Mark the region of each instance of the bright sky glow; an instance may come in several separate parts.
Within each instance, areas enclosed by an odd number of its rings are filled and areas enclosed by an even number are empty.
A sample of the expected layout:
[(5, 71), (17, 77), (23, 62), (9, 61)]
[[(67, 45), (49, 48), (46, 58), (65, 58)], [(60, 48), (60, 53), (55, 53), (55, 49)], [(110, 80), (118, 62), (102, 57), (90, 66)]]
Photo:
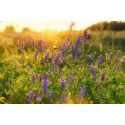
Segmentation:
[[(124, 16), (125, 9), (124, 4), (124, 0), (74, 0), (2, 0), (0, 6), (0, 20), (2, 21), (12, 21), (8, 23), (13, 25), (16, 26), (17, 30), (21, 30), (22, 27), (29, 27), (33, 29), (38, 30), (50, 28), (60, 30), (64, 29), (65, 30), (68, 26), (70, 21), (74, 21), (77, 22), (76, 26), (73, 28), (78, 29), (83, 29), (87, 26), (93, 23), (100, 21), (113, 21), (111, 20), (120, 21), (124, 21), (125, 19), (125, 14)], [(0, 22), (0, 29), (6, 26), (4, 25), (8, 22), (4, 22), (2, 25)], [(50, 23), (41, 23), (41, 21), (50, 21)], [(58, 22), (54, 23), (51, 21), (61, 21), (60, 23)], [(32, 22), (33, 21), (37, 21), (37, 23)], [(26, 22), (27, 21), (29, 21), (31, 22), (27, 22)], [(25, 21), (25, 22), (21, 22), (24, 21)], [(84, 26), (83, 24), (84, 21)]]

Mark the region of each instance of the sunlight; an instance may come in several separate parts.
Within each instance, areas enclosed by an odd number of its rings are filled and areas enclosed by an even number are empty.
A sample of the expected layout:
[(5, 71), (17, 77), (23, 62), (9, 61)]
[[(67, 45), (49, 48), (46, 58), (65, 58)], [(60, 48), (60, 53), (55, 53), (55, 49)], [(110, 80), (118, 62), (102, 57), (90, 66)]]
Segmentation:
[[(47, 29), (60, 31), (63, 30), (69, 30), (69, 27), (71, 23), (71, 21), (16, 21), (18, 22), (12, 21), (3, 21), (5, 22), (1, 22), (0, 25), (0, 30), (4, 30), (6, 26), (11, 25), (15, 27), (16, 31), (20, 31), (25, 27), (27, 27), (33, 30), (38, 31), (45, 30)], [(75, 24), (76, 25), (72, 28), (75, 30), (82, 30), (86, 28), (88, 26), (94, 23), (94, 21), (76, 21)]]

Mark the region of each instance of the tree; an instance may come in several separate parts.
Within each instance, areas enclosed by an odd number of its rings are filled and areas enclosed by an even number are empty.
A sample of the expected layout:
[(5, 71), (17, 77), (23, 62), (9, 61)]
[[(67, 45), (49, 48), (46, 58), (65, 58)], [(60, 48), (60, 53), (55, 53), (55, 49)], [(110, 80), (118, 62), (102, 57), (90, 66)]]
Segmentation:
[(15, 33), (15, 28), (12, 26), (6, 26), (6, 28), (4, 30), (4, 34), (10, 34), (10, 35)]

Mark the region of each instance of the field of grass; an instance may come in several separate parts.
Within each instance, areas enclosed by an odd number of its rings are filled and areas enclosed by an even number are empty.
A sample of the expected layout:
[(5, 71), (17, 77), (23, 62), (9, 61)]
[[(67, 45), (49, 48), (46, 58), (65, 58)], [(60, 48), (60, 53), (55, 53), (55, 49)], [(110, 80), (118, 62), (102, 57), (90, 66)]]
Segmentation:
[(4, 33), (0, 33), (0, 103), (5, 104), (60, 104), (64, 103), (73, 104), (112, 104), (125, 103), (125, 60), (123, 56), (123, 51), (125, 51), (125, 32), (95, 32), (71, 31), (73, 32), (65, 31), (59, 32), (46, 30), (48, 31), (39, 33), (35, 32), (12, 33), (8, 32)]

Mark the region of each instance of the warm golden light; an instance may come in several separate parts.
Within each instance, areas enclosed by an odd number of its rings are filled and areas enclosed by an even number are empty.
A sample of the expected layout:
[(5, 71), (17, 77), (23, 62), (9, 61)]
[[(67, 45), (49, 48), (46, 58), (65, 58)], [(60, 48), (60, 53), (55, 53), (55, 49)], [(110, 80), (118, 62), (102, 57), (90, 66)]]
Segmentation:
[[(11, 21), (3, 21), (5, 22), (1, 22), (0, 25), (0, 30), (4, 30), (6, 26), (11, 25), (15, 27), (16, 31), (20, 31), (25, 27), (27, 27), (33, 30), (39, 31), (47, 29), (60, 31), (61, 30), (68, 30), (71, 23), (71, 21), (19, 21), (21, 22), (17, 21), (19, 22)], [(94, 23), (94, 21), (87, 21), (89, 22), (85, 21), (75, 21), (75, 24), (73, 28), (75, 30), (82, 30), (86, 28), (88, 26)]]

